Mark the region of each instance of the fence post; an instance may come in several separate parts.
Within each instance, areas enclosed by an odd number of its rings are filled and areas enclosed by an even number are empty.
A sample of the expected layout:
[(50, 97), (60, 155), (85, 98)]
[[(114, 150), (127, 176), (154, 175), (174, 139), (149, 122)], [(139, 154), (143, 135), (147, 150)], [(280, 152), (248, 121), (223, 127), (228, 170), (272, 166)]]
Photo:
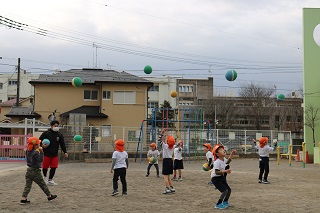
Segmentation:
[(90, 144), (89, 149), (89, 153), (91, 153), (92, 149), (92, 126), (89, 126), (89, 146)]
[(289, 144), (289, 148), (288, 146), (289, 150), (289, 166), (291, 166), (292, 154), (292, 144)]
[(245, 154), (247, 154), (247, 137), (246, 134), (247, 136), (246, 132), (247, 133), (245, 129), (244, 133), (245, 139)]
[(305, 158), (306, 152), (305, 154), (306, 150), (305, 151), (306, 147), (304, 146), (306, 146), (306, 142), (303, 142), (302, 145), (303, 157), (302, 155), (303, 160), (302, 158), (303, 164), (303, 168), (305, 168), (306, 160), (305, 162), (306, 158), (305, 160), (306, 156)]
[(278, 145), (277, 150), (277, 162), (279, 166), (280, 163), (280, 148)]

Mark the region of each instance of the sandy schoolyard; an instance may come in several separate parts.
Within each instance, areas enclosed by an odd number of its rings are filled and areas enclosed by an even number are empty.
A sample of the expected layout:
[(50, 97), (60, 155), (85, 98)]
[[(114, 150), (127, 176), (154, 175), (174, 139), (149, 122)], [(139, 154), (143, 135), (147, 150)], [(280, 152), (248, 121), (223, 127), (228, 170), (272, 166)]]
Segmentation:
[[(147, 162), (139, 163), (130, 162), (127, 172), (128, 196), (119, 195), (112, 197), (112, 175), (110, 171), (110, 163), (61, 163), (54, 180), (60, 185), (50, 187), (52, 193), (57, 194), (58, 198), (52, 202), (47, 202), (46, 197), (38, 186), (34, 184), (28, 198), (32, 203), (28, 205), (19, 205), (20, 198), (25, 184), (24, 180), (25, 168), (0, 171), (0, 212), (30, 212), (34, 213), (53, 212), (69, 213), (74, 212), (84, 213), (101, 212), (125, 212), (138, 213), (145, 212), (149, 213), (156, 212), (165, 213), (170, 212), (181, 213), (192, 212), (197, 213), (226, 211), (227, 212), (257, 212), (261, 213), (284, 212), (300, 213), (315, 212), (320, 212), (320, 166), (308, 164), (304, 169), (301, 162), (294, 162), (290, 168), (286, 159), (282, 159), (279, 166), (275, 160), (270, 161), (270, 171), (269, 180), (272, 184), (258, 184), (258, 159), (234, 159), (231, 164), (232, 173), (227, 176), (232, 192), (229, 202), (233, 207), (223, 210), (214, 209), (214, 205), (221, 193), (206, 183), (210, 180), (209, 173), (202, 170), (203, 161), (190, 162), (184, 161), (185, 167), (183, 171), (183, 181), (173, 183), (177, 193), (169, 195), (161, 195), (164, 188), (163, 177), (157, 179), (154, 166), (151, 170), (151, 175), (145, 178)], [(121, 184), (119, 180), (119, 190), (121, 193)]]

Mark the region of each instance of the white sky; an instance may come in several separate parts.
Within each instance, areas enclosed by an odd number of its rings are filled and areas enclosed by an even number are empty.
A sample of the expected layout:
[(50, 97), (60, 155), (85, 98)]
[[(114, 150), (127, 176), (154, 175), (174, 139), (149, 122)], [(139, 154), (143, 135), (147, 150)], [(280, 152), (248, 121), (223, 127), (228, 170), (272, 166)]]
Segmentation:
[[(157, 76), (161, 75), (180, 76), (187, 78), (201, 78), (210, 76), (214, 77), (215, 90), (236, 89), (246, 82), (254, 81), (266, 85), (275, 85), (278, 91), (286, 95), (293, 90), (298, 90), (302, 88), (302, 67), (303, 63), (302, 36), (302, 8), (319, 8), (320, 2), (315, 0), (175, 0), (57, 0), (53, 1), (35, 0), (12, 0), (1, 2), (0, 11), (0, 16), (28, 25), (23, 27), (24, 31), (13, 29), (0, 24), (0, 72), (13, 73), (17, 62), (17, 58), (21, 57), (21, 68), (34, 73), (50, 73), (55, 69), (65, 70), (73, 68), (96, 67), (107, 69), (124, 70), (136, 75), (143, 75), (143, 69), (147, 64), (153, 67), (152, 75)], [(225, 72), (230, 69), (235, 69), (238, 73), (238, 78), (233, 82), (228, 82), (224, 77)], [(46, 36), (38, 35), (39, 28), (47, 30)], [(93, 43), (99, 47), (94, 48)]]

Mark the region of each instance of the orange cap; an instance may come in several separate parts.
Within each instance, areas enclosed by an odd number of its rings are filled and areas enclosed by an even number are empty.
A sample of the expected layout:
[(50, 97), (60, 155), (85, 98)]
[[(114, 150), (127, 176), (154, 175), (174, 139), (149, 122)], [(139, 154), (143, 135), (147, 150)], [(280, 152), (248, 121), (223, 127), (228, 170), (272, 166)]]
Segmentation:
[(169, 135), (167, 139), (167, 143), (169, 147), (169, 149), (172, 149), (175, 144), (175, 139), (171, 136)]
[(124, 141), (121, 139), (117, 139), (119, 140), (115, 141), (115, 150), (121, 152), (125, 151), (124, 150)]
[(154, 142), (150, 144), (150, 147), (156, 147), (156, 144)]
[(266, 137), (261, 137), (259, 140), (260, 147), (263, 148), (268, 142), (268, 138)]
[(202, 145), (208, 149), (208, 150), (212, 150), (212, 147), (210, 143), (207, 143)]
[(30, 151), (32, 150), (34, 145), (39, 144), (41, 143), (41, 139), (40, 141), (37, 137), (30, 137), (29, 139), (28, 137), (27, 144), (27, 150)]
[(213, 149), (212, 152), (214, 156), (215, 161), (217, 157), (216, 154), (217, 149), (221, 147), (223, 148), (225, 147), (221, 144), (216, 144)]

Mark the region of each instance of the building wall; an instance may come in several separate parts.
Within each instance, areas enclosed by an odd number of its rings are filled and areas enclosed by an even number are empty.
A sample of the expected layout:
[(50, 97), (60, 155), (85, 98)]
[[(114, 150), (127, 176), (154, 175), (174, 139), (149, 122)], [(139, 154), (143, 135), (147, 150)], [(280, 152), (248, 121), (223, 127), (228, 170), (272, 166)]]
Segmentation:
[[(7, 101), (11, 98), (16, 97), (17, 93), (17, 85), (13, 82), (17, 82), (18, 77), (17, 73), (13, 74), (0, 74), (0, 83), (2, 83), (2, 89), (0, 89), (0, 98), (1, 102)], [(23, 70), (21, 70), (20, 75), (20, 94), (19, 94), (21, 98), (26, 98), (32, 95), (33, 95), (34, 91), (33, 86), (28, 82), (33, 79), (38, 79), (39, 75), (40, 74), (34, 74), (28, 73)], [(8, 85), (11, 83), (13, 85)]]
[[(48, 124), (48, 116), (56, 110), (56, 116), (60, 121), (60, 115), (65, 112), (69, 111), (82, 106), (101, 106), (101, 112), (109, 116), (108, 118), (87, 118), (87, 123), (93, 125), (102, 125), (125, 126), (140, 126), (142, 120), (146, 118), (147, 102), (147, 86), (138, 84), (116, 84), (108, 83), (101, 86), (99, 85), (83, 85), (79, 88), (72, 87), (71, 84), (43, 84), (37, 83), (35, 86), (35, 97), (34, 99), (35, 107), (34, 111), (41, 115), (40, 121)], [(136, 91), (136, 104), (113, 104), (113, 91)], [(98, 90), (98, 100), (84, 100), (84, 90)], [(102, 90), (111, 91), (111, 100), (102, 100)]]

